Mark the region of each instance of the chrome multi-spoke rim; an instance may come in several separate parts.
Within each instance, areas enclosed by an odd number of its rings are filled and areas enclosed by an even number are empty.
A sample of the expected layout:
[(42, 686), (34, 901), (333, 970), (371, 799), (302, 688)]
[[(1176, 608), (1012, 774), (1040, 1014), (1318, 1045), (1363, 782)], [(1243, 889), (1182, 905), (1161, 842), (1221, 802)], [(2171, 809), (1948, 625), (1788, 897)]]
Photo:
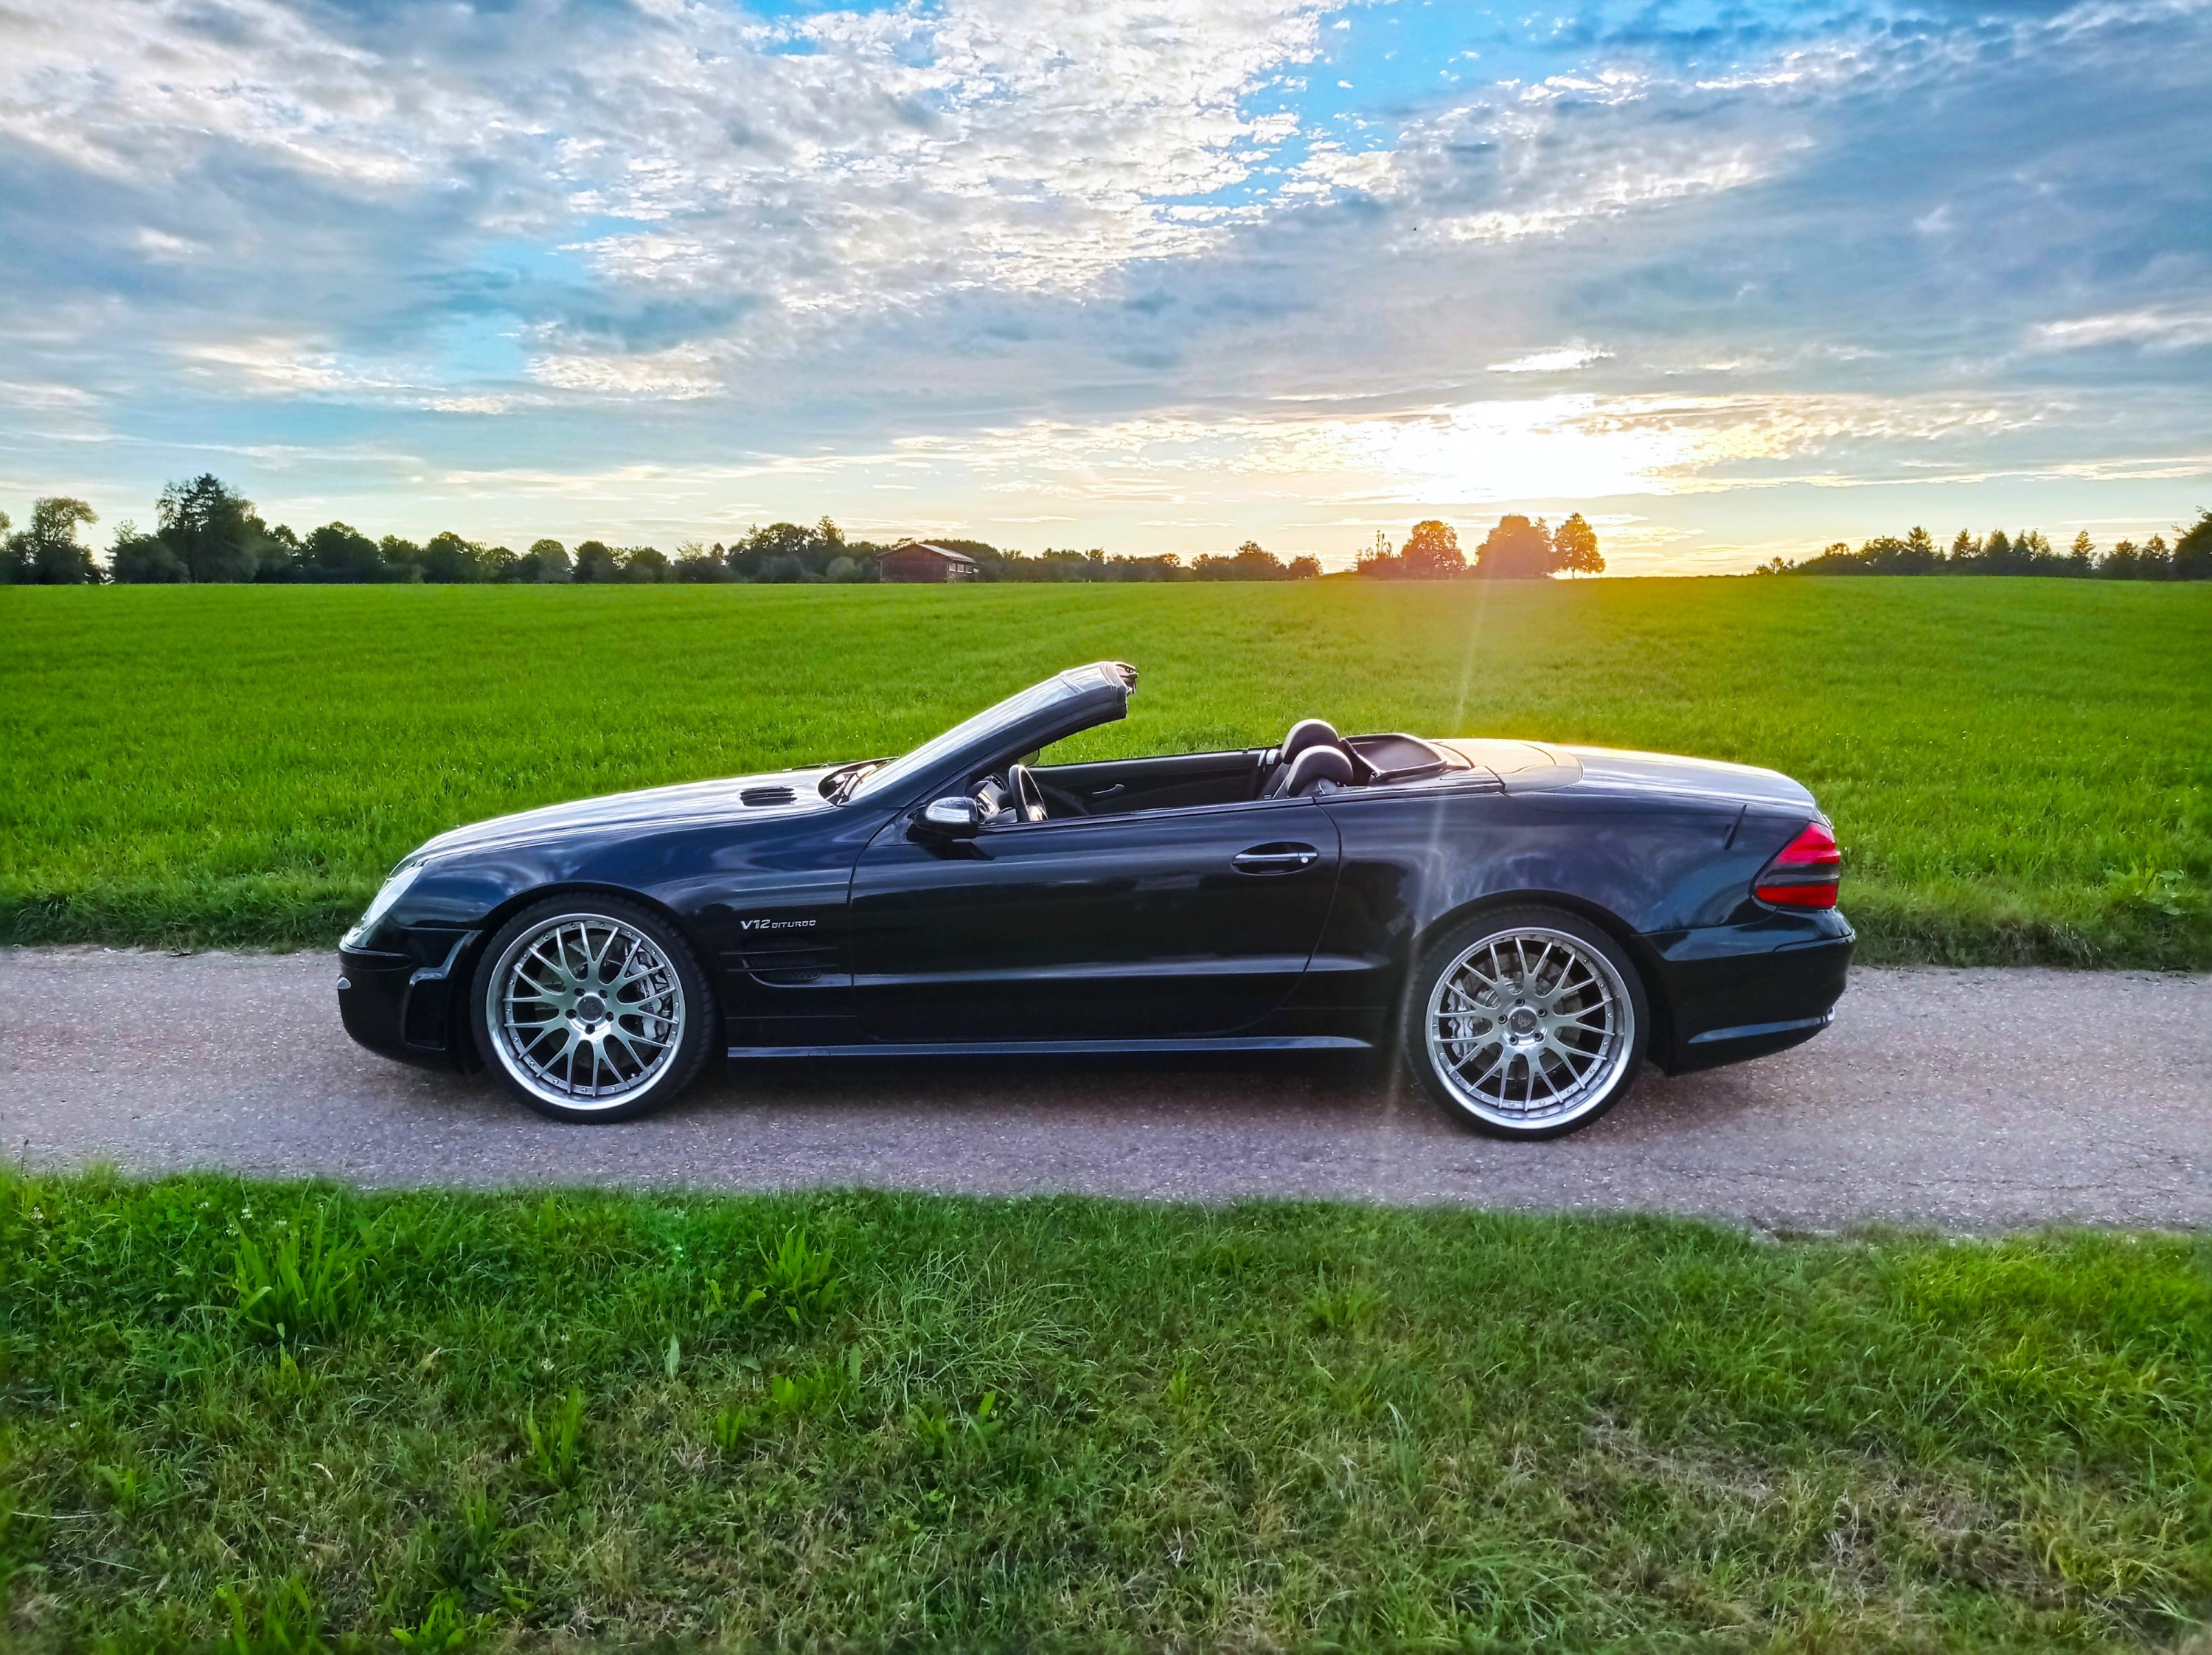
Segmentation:
[(665, 954), (644, 932), (605, 916), (579, 913), (549, 919), (514, 939), (488, 979), (486, 1019), (501, 1065), (518, 1084), (546, 1101), (570, 1109), (610, 1109), (633, 1098), (654, 1083), (672, 1063), (684, 1031), (685, 1003), (680, 978)]
[(1530, 927), (1500, 932), (1467, 948), (1443, 971), (1430, 996), (1425, 1026), (1429, 1055), (1438, 1077), (1460, 1106), (1486, 1121), (1507, 1128), (1550, 1127), (1571, 1121), (1602, 1104), (1623, 1074), (1633, 1042), (1633, 1009), (1620, 973), (1590, 945), (1558, 930)]

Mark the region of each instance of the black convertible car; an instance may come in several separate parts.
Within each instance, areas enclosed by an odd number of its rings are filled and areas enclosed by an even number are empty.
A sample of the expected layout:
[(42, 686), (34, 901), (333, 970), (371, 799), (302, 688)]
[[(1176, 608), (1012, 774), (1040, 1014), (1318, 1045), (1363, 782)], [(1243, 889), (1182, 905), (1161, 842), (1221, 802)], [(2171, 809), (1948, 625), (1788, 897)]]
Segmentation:
[(1513, 740), (1352, 735), (1304, 720), (1276, 747), (1075, 764), (1036, 763), (1052, 744), (1125, 715), (1136, 671), (1110, 661), (1072, 669), (1011, 697), (901, 758), (647, 790), (514, 815), (441, 835), (404, 858), (341, 947), (340, 1008), (352, 1037), (389, 1057), (471, 1070), (487, 1064), (524, 1103), (561, 1120), (616, 1120), (666, 1101), (718, 1048), (732, 1058), (1017, 1053), (1376, 1050), (1398, 1054), (1443, 1105), (1482, 1129), (1516, 1138), (1555, 1135), (1587, 1124), (1621, 1097), (1647, 1058), (1676, 1074), (1778, 1051), (1824, 1028), (1844, 988), (1854, 934), (1835, 907), (1839, 863), (1831, 829), (1805, 788), (1776, 772), (1731, 764)]

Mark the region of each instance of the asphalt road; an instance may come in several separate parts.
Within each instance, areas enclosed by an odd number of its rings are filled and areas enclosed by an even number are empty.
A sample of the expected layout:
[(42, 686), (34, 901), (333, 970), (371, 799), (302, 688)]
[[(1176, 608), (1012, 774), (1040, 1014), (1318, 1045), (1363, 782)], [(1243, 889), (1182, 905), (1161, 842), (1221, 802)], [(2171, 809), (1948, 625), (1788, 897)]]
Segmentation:
[(612, 1126), (561, 1127), (529, 1114), (489, 1082), (404, 1069), (355, 1048), (337, 1021), (333, 959), (319, 954), (176, 956), (82, 948), (0, 950), (0, 1126), (9, 1153), (35, 1168), (107, 1162), (135, 1173), (210, 1167), (259, 1175), (323, 1175), (364, 1185), (605, 1183), (743, 1190), (851, 1184), (976, 1193), (1068, 1191), (1212, 1202), (1261, 1196), (1698, 1214), (1777, 1229), (1827, 1230), (1880, 1220), (1979, 1232), (2060, 1221), (2159, 1226), (2212, 1226), (2212, 978), (2042, 970), (1861, 970), (1828, 1032), (1795, 1051), (1733, 1068), (1670, 1080), (1651, 1071), (1609, 1117), (1573, 1139), (1527, 1146), (1481, 1140), (1373, 1074), (1285, 1061), (1195, 1065), (759, 1064), (707, 1080), (658, 1117)]

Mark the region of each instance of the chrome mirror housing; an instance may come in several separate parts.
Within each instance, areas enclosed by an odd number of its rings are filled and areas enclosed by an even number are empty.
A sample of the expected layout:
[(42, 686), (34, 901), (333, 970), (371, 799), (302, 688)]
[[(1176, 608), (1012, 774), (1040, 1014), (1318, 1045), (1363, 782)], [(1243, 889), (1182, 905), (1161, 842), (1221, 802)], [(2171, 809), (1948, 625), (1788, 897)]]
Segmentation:
[(924, 808), (917, 825), (942, 837), (971, 837), (977, 832), (981, 824), (981, 813), (975, 800), (957, 795), (937, 799)]

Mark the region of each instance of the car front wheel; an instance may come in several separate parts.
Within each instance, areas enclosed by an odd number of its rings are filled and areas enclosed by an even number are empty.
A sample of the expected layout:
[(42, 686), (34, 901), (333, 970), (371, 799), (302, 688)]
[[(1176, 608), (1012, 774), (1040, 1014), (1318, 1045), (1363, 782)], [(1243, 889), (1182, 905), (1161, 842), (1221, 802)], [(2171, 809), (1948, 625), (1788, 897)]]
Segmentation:
[(556, 898), (533, 905), (503, 925), (485, 947), (473, 982), (473, 1031), (489, 1067), (512, 1092), (537, 1111), (558, 1120), (604, 1122), (639, 1116), (671, 1098), (697, 1074), (718, 1022), (709, 986), (686, 940), (660, 916), (638, 904), (593, 896)]
[(1644, 1061), (1650, 1020), (1647, 1000), (1635, 966), (1615, 940), (1581, 916), (1544, 907), (1481, 915), (1453, 927), (1424, 952), (1407, 994), (1403, 1047), (1407, 1062), (1424, 1086), (1448, 1111), (1484, 1132), (1505, 1138), (1537, 1139), (1563, 1135), (1595, 1122), (1627, 1091)]

